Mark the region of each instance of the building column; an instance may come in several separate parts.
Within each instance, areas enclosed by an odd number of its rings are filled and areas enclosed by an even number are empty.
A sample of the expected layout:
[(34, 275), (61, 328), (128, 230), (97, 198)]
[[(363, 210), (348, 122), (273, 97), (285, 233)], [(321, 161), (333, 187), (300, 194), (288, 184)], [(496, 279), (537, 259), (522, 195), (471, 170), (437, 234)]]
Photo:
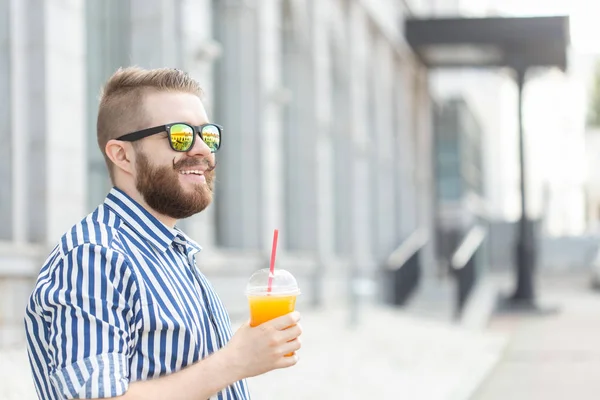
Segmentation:
[(350, 39), (348, 66), (350, 73), (350, 129), (343, 134), (348, 134), (352, 144), (347, 167), (351, 178), (349, 182), (352, 189), (351, 227), (352, 237), (352, 262), (362, 269), (369, 269), (373, 260), (373, 239), (372, 205), (371, 182), (377, 172), (372, 163), (372, 152), (376, 150), (372, 146), (375, 141), (374, 133), (369, 126), (369, 101), (374, 100), (369, 98), (368, 77), (373, 72), (368, 70), (368, 60), (372, 55), (369, 40), (370, 36), (367, 17), (364, 10), (360, 4), (352, 2), (349, 6), (348, 22)]
[(131, 23), (131, 62), (144, 68), (177, 67), (181, 65), (182, 55), (181, 47), (182, 41), (181, 35), (182, 31), (181, 27), (183, 15), (179, 15), (180, 4), (175, 0), (129, 0), (131, 5), (130, 19)]
[(394, 226), (394, 247), (399, 246), (406, 237), (404, 227), (403, 229), (405, 204), (404, 200), (405, 194), (405, 160), (403, 159), (405, 136), (408, 130), (407, 119), (409, 115), (406, 99), (406, 83), (403, 77), (405, 65), (397, 58), (394, 63), (393, 78), (393, 84), (392, 107), (394, 140), (393, 143), (393, 168), (394, 194), (394, 207), (395, 211)]
[[(260, 169), (261, 191), (260, 195), (262, 219), (260, 229), (260, 246), (268, 255), (272, 245), (273, 229), (281, 229), (280, 235), (284, 238), (290, 233), (284, 224), (284, 187), (285, 166), (284, 147), (282, 134), (283, 126), (282, 113), (286, 104), (291, 100), (289, 89), (282, 87), (282, 63), (280, 19), (282, 5), (280, 0), (262, 0), (257, 2), (258, 34), (258, 58), (260, 62), (258, 70), (260, 86), (259, 90), (260, 96), (261, 111), (258, 134), (258, 142), (261, 146)], [(283, 239), (282, 244), (287, 242)]]
[(415, 124), (415, 136), (417, 160), (416, 181), (417, 196), (416, 200), (416, 213), (418, 226), (428, 234), (428, 242), (423, 253), (423, 263), (426, 273), (433, 274), (438, 271), (435, 261), (435, 212), (434, 208), (433, 149), (434, 144), (431, 111), (431, 103), (427, 71), (424, 66), (416, 70), (415, 83), (415, 108), (414, 112)]
[(388, 43), (377, 34), (372, 45), (373, 55), (369, 58), (372, 62), (371, 67), (372, 85), (373, 123), (367, 128), (373, 130), (372, 135), (373, 139), (371, 159), (373, 192), (373, 201), (371, 210), (373, 228), (373, 253), (378, 263), (382, 262), (398, 245), (395, 240), (395, 224), (397, 211), (395, 207), (395, 188), (396, 184), (394, 180), (395, 160), (394, 136), (395, 136), (393, 120), (394, 116), (393, 107), (394, 86), (389, 84), (394, 81), (392, 55)]
[(354, 76), (353, 71), (349, 71), (343, 66), (354, 63), (348, 61), (351, 57), (349, 49), (344, 48), (340, 40), (331, 39), (331, 48), (330, 52), (331, 62), (330, 70), (331, 78), (331, 91), (330, 95), (331, 105), (332, 150), (333, 162), (333, 179), (331, 183), (334, 193), (334, 207), (332, 211), (335, 227), (335, 251), (338, 258), (349, 260), (352, 256), (353, 250), (353, 236), (361, 211), (355, 207), (360, 203), (360, 199), (363, 195), (362, 190), (357, 192), (357, 181), (362, 182), (360, 174), (364, 171), (356, 171), (354, 167), (358, 161), (355, 152), (355, 144), (354, 139), (357, 131), (361, 131), (361, 127), (355, 124), (360, 115), (353, 114), (354, 106), (354, 86), (361, 84), (353, 80)]
[(12, 180), (13, 184), (13, 207), (12, 211), (14, 229), (13, 240), (20, 243), (34, 242), (41, 243), (45, 241), (46, 225), (46, 203), (47, 167), (45, 146), (46, 140), (45, 75), (44, 33), (45, 27), (45, 14), (43, 1), (33, 0), (34, 6), (27, 10), (27, 3), (17, 0), (11, 0), (10, 28), (11, 46), (11, 96), (8, 102), (13, 105), (9, 132), (19, 132), (19, 143), (13, 142)]
[(266, 155), (261, 131), (266, 127), (262, 124), (261, 109), (262, 101), (261, 97), (260, 70), (262, 61), (259, 57), (258, 40), (259, 28), (256, 1), (229, 0), (213, 2), (215, 19), (221, 22), (215, 27), (216, 39), (223, 47), (223, 56), (218, 61), (215, 72), (218, 89), (215, 93), (215, 108), (217, 119), (226, 124), (223, 141), (224, 145), (219, 154), (219, 173), (216, 185), (217, 195), (216, 211), (217, 217), (217, 237), (219, 245), (240, 249), (261, 249), (264, 241), (261, 223), (263, 219), (261, 171), (262, 163), (261, 158)]
[[(42, 212), (46, 215), (47, 226), (45, 232), (45, 240), (51, 244), (58, 240), (66, 230), (83, 218), (86, 208), (86, 138), (86, 106), (85, 13), (85, 5), (83, 0), (74, 0), (69, 2), (55, 2), (42, 1), (40, 6), (45, 12), (45, 37), (40, 38), (43, 48), (45, 73), (41, 74), (45, 92), (43, 97), (45, 112), (45, 129), (39, 131), (46, 136), (43, 141), (46, 160), (45, 179), (46, 204)], [(38, 178), (43, 172), (36, 168), (31, 174), (32, 187), (39, 185)], [(39, 69), (40, 65), (32, 64), (32, 69)], [(33, 140), (39, 140), (35, 132)], [(32, 166), (36, 166), (37, 162), (29, 162)], [(36, 220), (29, 221), (35, 225)]]
[(13, 47), (11, 40), (14, 34), (10, 31), (12, 27), (11, 21), (12, 13), (11, 0), (0, 0), (0, 54), (6, 55), (0, 58), (0, 143), (4, 144), (0, 148), (0, 241), (12, 241), (14, 237), (14, 225), (16, 221), (13, 217), (14, 213), (14, 191), (13, 156), (17, 150), (20, 142), (18, 134), (12, 130), (12, 100), (11, 96), (12, 62), (15, 56), (12, 52)]
[(300, 252), (315, 252), (319, 247), (317, 235), (318, 229), (317, 209), (319, 200), (316, 181), (318, 175), (317, 164), (318, 142), (324, 133), (315, 126), (314, 81), (314, 56), (311, 41), (313, 29), (312, 20), (307, 17), (305, 1), (284, 0), (280, 11), (281, 39), (282, 85), (288, 90), (291, 99), (283, 111), (283, 142), (285, 158), (284, 173), (284, 216), (286, 233), (285, 240), (288, 250)]
[(314, 72), (312, 99), (315, 112), (315, 125), (312, 130), (320, 133), (315, 138), (315, 170), (320, 172), (313, 175), (318, 198), (316, 206), (316, 216), (317, 233), (316, 238), (317, 252), (320, 258), (325, 261), (333, 256), (335, 251), (335, 228), (333, 215), (334, 207), (334, 191), (332, 183), (334, 179), (333, 173), (332, 115), (330, 98), (331, 94), (330, 51), (329, 38), (329, 16), (327, 6), (329, 2), (319, 1), (312, 1), (309, 19), (313, 20), (311, 39), (311, 47), (315, 53), (311, 61)]
[(418, 125), (416, 123), (416, 110), (415, 71), (415, 67), (412, 63), (406, 62), (400, 73), (401, 97), (400, 104), (404, 113), (404, 117), (401, 123), (402, 127), (399, 140), (400, 154), (401, 184), (401, 216), (400, 220), (401, 226), (401, 239), (404, 240), (410, 236), (418, 227), (417, 210), (417, 181), (416, 176), (417, 172), (416, 141)]

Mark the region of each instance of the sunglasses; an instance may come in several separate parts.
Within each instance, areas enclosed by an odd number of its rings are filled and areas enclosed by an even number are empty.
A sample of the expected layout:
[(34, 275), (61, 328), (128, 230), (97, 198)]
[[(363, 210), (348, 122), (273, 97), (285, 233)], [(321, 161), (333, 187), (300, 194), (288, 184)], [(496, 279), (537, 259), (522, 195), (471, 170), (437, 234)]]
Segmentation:
[(180, 152), (189, 152), (193, 147), (197, 136), (199, 136), (210, 149), (213, 154), (221, 147), (222, 127), (212, 123), (195, 126), (185, 123), (173, 123), (169, 124), (153, 127), (126, 134), (116, 139), (119, 140), (133, 142), (158, 133), (167, 132), (171, 148), (175, 151)]

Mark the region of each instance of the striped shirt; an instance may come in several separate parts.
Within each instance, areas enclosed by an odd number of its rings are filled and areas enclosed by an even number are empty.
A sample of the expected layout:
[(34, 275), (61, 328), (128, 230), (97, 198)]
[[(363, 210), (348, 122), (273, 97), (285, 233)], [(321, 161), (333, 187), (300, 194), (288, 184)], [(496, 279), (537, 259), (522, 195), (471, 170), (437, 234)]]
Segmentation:
[[(64, 235), (43, 266), (26, 309), (25, 324), (29, 359), (38, 396), (45, 400), (84, 398), (108, 398), (124, 395), (130, 382), (155, 378), (173, 373), (206, 357), (226, 344), (232, 335), (228, 313), (209, 282), (196, 266), (195, 255), (202, 249), (180, 230), (168, 228), (118, 188), (113, 188), (99, 207)], [(220, 400), (250, 399), (246, 380), (235, 383), (213, 397)]]

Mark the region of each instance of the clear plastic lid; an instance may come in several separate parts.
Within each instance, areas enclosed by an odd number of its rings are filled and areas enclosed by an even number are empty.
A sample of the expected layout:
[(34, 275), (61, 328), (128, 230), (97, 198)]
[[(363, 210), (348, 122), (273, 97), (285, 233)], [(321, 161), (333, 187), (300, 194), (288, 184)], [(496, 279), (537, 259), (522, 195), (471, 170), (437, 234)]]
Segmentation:
[(269, 269), (265, 268), (254, 273), (251, 277), (246, 287), (246, 295), (298, 295), (300, 292), (297, 282), (293, 275), (287, 271), (282, 269), (275, 269), (273, 278), (272, 279), (271, 292), (268, 292)]

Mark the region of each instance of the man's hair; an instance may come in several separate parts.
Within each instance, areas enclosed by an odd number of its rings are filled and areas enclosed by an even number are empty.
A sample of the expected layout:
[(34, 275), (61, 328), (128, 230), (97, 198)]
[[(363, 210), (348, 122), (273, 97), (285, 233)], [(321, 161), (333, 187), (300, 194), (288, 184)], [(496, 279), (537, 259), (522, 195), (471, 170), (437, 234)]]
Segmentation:
[(97, 119), (97, 139), (99, 147), (105, 159), (111, 179), (114, 184), (113, 166), (105, 151), (106, 144), (110, 140), (134, 131), (146, 128), (147, 118), (145, 114), (143, 100), (145, 95), (152, 91), (173, 91), (190, 93), (202, 97), (202, 91), (200, 84), (186, 73), (178, 69), (164, 68), (147, 70), (137, 67), (118, 68), (118, 70), (108, 79), (102, 90)]

